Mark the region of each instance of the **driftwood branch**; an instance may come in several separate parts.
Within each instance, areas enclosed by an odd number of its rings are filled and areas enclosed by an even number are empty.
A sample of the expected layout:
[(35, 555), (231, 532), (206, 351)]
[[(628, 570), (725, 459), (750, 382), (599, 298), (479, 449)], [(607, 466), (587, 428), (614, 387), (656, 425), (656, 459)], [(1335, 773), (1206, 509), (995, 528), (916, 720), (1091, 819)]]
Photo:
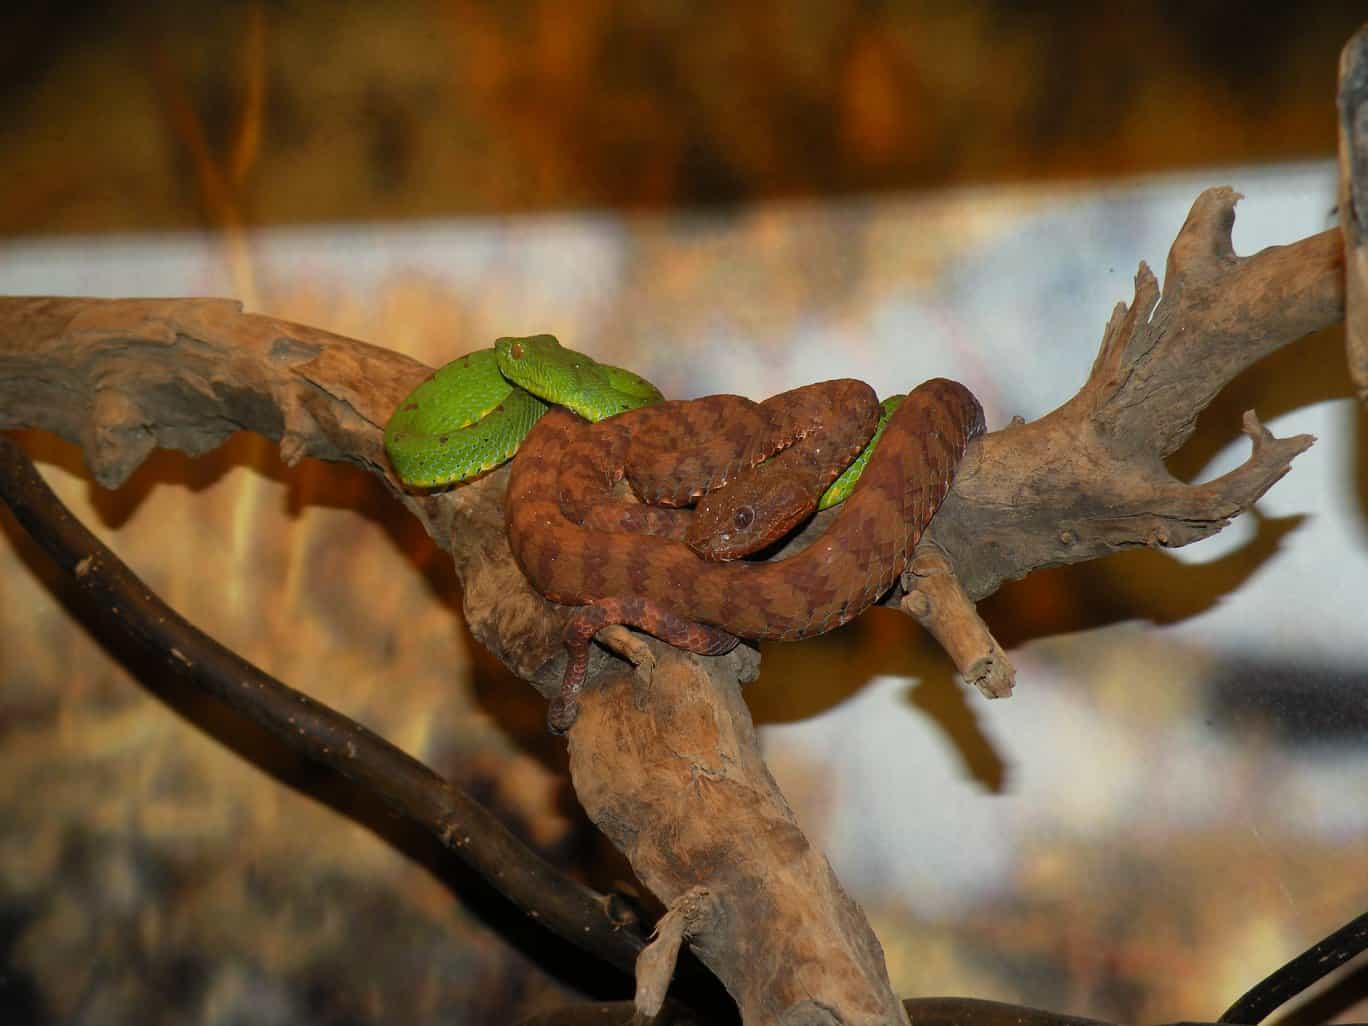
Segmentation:
[(1339, 184), (1338, 209), (1345, 250), (1346, 280), (1346, 345), (1350, 375), (1361, 401), (1368, 401), (1368, 26), (1364, 26), (1346, 44), (1341, 55), (1338, 98), (1339, 116)]
[(1237, 194), (1225, 187), (1199, 195), (1171, 250), (1162, 297), (1153, 274), (1143, 263), (1137, 273), (1133, 302), (1115, 308), (1088, 380), (1071, 400), (1041, 419), (991, 433), (971, 452), (927, 537), (949, 554), (964, 591), (976, 601), (995, 591), (1002, 583), (1041, 568), (1080, 562), (1132, 547), (1179, 547), (1212, 535), (1249, 506), (1288, 470), (1291, 459), (1314, 441), (1310, 436), (1275, 440), (1248, 415), (1243, 426), (1254, 442), (1250, 459), (1228, 475), (1197, 486), (1175, 479), (1163, 462), (1191, 436), (1198, 414), (1239, 372), (1285, 344), (1338, 321), (1343, 315), (1343, 255), (1337, 229), (1242, 258), (1234, 255), (1230, 237)]
[[(1189, 437), (1199, 411), (1240, 371), (1271, 351), (1343, 316), (1344, 253), (1338, 230), (1238, 258), (1229, 240), (1236, 194), (1216, 188), (1200, 195), (1169, 256), (1164, 292), (1142, 264), (1132, 304), (1117, 306), (1088, 381), (1074, 398), (1045, 418), (993, 432), (974, 445), (906, 580), (903, 604), (942, 640), (962, 670), (995, 693), (1010, 690), (1011, 670), (971, 604), (1035, 568), (1077, 562), (1132, 546), (1180, 546), (1216, 532), (1270, 488), (1311, 438), (1273, 439), (1250, 413), (1244, 421), (1254, 449), (1244, 466), (1211, 482), (1191, 486), (1173, 478), (1163, 461)], [(502, 518), (503, 471), (437, 495), (406, 495), (387, 471), (380, 429), (397, 402), (430, 371), (414, 361), (353, 340), (254, 314), (222, 301), (0, 300), (0, 427), (39, 426), (81, 444), (97, 480), (116, 487), (154, 446), (202, 453), (239, 428), (280, 439), (287, 462), (308, 456), (356, 462), (379, 474), (455, 561), (471, 633), (511, 669), (549, 695), (559, 679), (564, 611), (529, 589), (509, 554)], [(633, 642), (635, 672), (600, 650), (569, 744), (574, 785), (587, 811), (671, 912), (693, 949), (730, 990), (747, 1022), (902, 1022), (903, 1008), (891, 991), (878, 942), (824, 859), (807, 841), (761, 759), (739, 685), (756, 672), (752, 648), (708, 661), (649, 642)], [(643, 992), (651, 1001), (660, 990), (647, 972)], [(654, 957), (662, 974), (672, 959)]]

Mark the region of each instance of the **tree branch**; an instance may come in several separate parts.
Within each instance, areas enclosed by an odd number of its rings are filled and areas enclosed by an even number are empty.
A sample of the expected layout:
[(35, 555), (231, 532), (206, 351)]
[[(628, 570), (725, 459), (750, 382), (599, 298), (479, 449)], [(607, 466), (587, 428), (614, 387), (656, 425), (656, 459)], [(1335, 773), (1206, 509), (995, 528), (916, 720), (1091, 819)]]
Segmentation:
[(1036, 569), (1080, 562), (1130, 547), (1179, 547), (1214, 534), (1252, 504), (1288, 470), (1292, 458), (1315, 441), (1309, 436), (1275, 440), (1248, 414), (1243, 427), (1255, 442), (1251, 459), (1233, 473), (1203, 485), (1188, 485), (1174, 478), (1163, 463), (1191, 434), (1198, 414), (1226, 384), (1257, 359), (1298, 338), (1339, 321), (1344, 312), (1343, 254), (1337, 229), (1244, 258), (1233, 255), (1230, 237), (1237, 194), (1225, 187), (1201, 193), (1171, 250), (1163, 297), (1151, 272), (1141, 264), (1131, 305), (1117, 304), (1091, 373), (1078, 393), (1055, 411), (1030, 424), (1014, 424), (986, 436), (968, 454), (950, 494), (926, 537), (948, 555), (965, 592), (976, 601)]
[(296, 752), (340, 774), (374, 794), (399, 815), (423, 827), (507, 899), (567, 941), (629, 973), (645, 945), (642, 935), (610, 911), (611, 900), (568, 877), (527, 847), (482, 806), (421, 763), (360, 724), (285, 685), (209, 637), (170, 608), (77, 519), (45, 483), (21, 447), (13, 439), (0, 434), (0, 497), (23, 527), (92, 602), (114, 620), (121, 631), (163, 662), (169, 674), (210, 694), (253, 721)]
[[(1238, 373), (1262, 355), (1342, 317), (1344, 258), (1338, 230), (1240, 259), (1230, 245), (1236, 193), (1216, 188), (1199, 196), (1170, 253), (1164, 292), (1142, 264), (1131, 305), (1117, 307), (1088, 380), (1076, 396), (1036, 423), (1011, 425), (974, 443), (921, 548), (946, 562), (935, 574), (907, 575), (913, 592), (936, 581), (925, 620), (969, 676), (991, 664), (1001, 690), (1011, 670), (970, 604), (1035, 568), (1076, 562), (1139, 545), (1176, 547), (1217, 532), (1273, 485), (1311, 438), (1274, 439), (1250, 413), (1244, 423), (1255, 449), (1244, 467), (1197, 487), (1174, 479), (1163, 463), (1190, 435), (1199, 411)], [(429, 372), (413, 361), (356, 341), (242, 311), (223, 300), (129, 301), (0, 299), (0, 426), (39, 426), (81, 443), (99, 481), (116, 486), (154, 445), (203, 452), (240, 427), (280, 439), (287, 462), (306, 456), (353, 461), (377, 472), (454, 560), (472, 635), (514, 671), (549, 695), (559, 680), (565, 612), (531, 591), (511, 558), (502, 523), (503, 471), (437, 495), (405, 495), (381, 456), (381, 427), (396, 403)], [(597, 649), (579, 721), (569, 734), (572, 776), (588, 815), (630, 859), (641, 879), (671, 908), (705, 888), (719, 913), (689, 925), (691, 946), (735, 997), (747, 1024), (791, 1021), (896, 1022), (905, 1014), (891, 991), (878, 942), (822, 857), (808, 844), (762, 760), (738, 685), (756, 672), (753, 649), (706, 661), (646, 640), (656, 656), (628, 675), (610, 655)]]
[(1368, 223), (1368, 121), (1368, 24), (1346, 43), (1341, 55), (1338, 98), (1339, 118), (1339, 182), (1338, 208), (1345, 252), (1346, 280), (1346, 345), (1350, 374), (1361, 401), (1368, 401)]

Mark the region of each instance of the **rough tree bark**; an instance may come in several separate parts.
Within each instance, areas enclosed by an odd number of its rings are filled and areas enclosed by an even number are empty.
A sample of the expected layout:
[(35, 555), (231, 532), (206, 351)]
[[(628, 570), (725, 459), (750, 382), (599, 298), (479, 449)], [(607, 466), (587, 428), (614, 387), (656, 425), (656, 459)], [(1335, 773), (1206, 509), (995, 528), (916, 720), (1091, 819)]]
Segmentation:
[(1346, 344), (1349, 370), (1360, 400), (1368, 400), (1368, 26), (1364, 26), (1345, 46), (1341, 55), (1338, 98), (1339, 114), (1339, 155), (1340, 181), (1338, 208), (1345, 249), (1346, 273)]
[[(1180, 546), (1214, 533), (1267, 491), (1312, 438), (1274, 439), (1250, 412), (1243, 423), (1254, 449), (1246, 464), (1215, 481), (1190, 486), (1171, 477), (1163, 463), (1191, 434), (1198, 413), (1239, 371), (1279, 347), (1340, 319), (1344, 302), (1344, 250), (1338, 229), (1240, 259), (1230, 246), (1236, 193), (1220, 187), (1199, 196), (1170, 253), (1162, 298), (1152, 272), (1141, 265), (1132, 304), (1117, 306), (1088, 380), (1076, 396), (1038, 422), (1010, 424), (974, 444), (895, 601), (929, 627), (966, 675), (990, 695), (1010, 692), (1013, 671), (972, 606), (1009, 578), (1135, 546)], [(502, 522), (505, 470), (436, 495), (407, 495), (389, 474), (380, 431), (392, 408), (431, 371), (407, 357), (321, 331), (250, 313), (222, 300), (4, 299), (0, 301), (0, 427), (41, 427), (80, 444), (97, 481), (116, 488), (155, 446), (202, 454), (241, 428), (279, 439), (288, 463), (307, 457), (355, 462), (378, 474), (454, 560), (472, 636), (548, 697), (559, 682), (565, 612), (531, 591), (511, 557)], [(889, 982), (878, 941), (820, 853), (811, 847), (762, 761), (740, 687), (757, 669), (752, 649), (716, 659), (694, 657), (619, 630), (608, 640), (639, 666), (634, 672), (607, 652), (596, 652), (579, 720), (569, 734), (572, 780), (586, 810), (670, 911), (638, 969), (640, 1007), (656, 1004), (679, 943), (686, 939), (733, 995), (747, 1024), (906, 1022)]]

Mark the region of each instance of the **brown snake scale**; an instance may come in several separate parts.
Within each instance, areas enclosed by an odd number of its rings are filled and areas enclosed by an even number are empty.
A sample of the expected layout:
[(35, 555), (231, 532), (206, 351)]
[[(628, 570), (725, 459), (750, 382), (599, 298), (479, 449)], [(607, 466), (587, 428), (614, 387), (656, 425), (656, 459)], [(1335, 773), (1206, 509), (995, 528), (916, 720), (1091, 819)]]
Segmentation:
[[(819, 634), (845, 623), (881, 597), (904, 570), (922, 534), (949, 489), (968, 443), (985, 429), (982, 408), (965, 386), (946, 379), (931, 379), (916, 388), (893, 415), (858, 484), (820, 538), (794, 556), (772, 562), (707, 562), (674, 538), (596, 530), (568, 517), (561, 503), (575, 508), (577, 487), (603, 487), (595, 473), (561, 466), (568, 453), (584, 459), (604, 450), (618, 460), (624, 439), (657, 423), (662, 416), (720, 423), (712, 397), (643, 407), (592, 425), (559, 408), (545, 415), (526, 438), (512, 464), (504, 509), (513, 555), (536, 590), (554, 602), (580, 606), (564, 633), (569, 659), (560, 695), (551, 703), (551, 729), (561, 733), (573, 723), (587, 667), (589, 642), (601, 627), (624, 623), (689, 651), (715, 655), (733, 648), (737, 638), (794, 640)], [(702, 432), (683, 429), (696, 445), (706, 440)]]

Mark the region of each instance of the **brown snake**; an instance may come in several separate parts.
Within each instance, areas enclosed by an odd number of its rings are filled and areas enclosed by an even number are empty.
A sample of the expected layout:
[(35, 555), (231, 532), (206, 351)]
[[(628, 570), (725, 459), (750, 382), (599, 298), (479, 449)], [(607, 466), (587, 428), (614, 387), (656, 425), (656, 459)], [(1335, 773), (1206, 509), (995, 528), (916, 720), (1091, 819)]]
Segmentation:
[[(585, 433), (561, 453), (558, 486), (561, 509), (569, 519), (594, 530), (650, 534), (684, 541), (707, 559), (729, 559), (754, 552), (778, 540), (815, 509), (822, 493), (869, 441), (879, 417), (879, 404), (870, 386), (854, 379), (837, 379), (797, 388), (760, 403), (736, 395), (713, 395), (704, 400), (662, 403), (613, 419), (613, 426)], [(613, 486), (625, 475), (640, 503), (625, 502), (613, 494)], [(740, 532), (726, 533), (723, 526), (741, 514), (751, 517)], [(676, 508), (705, 495), (701, 518), (691, 509)], [(757, 491), (763, 493), (763, 513), (755, 517)], [(764, 459), (765, 472), (754, 469)]]
[(795, 640), (819, 634), (847, 622), (882, 596), (904, 570), (917, 543), (950, 486), (968, 443), (985, 429), (981, 406), (963, 384), (934, 378), (917, 387), (892, 417), (859, 482), (821, 537), (795, 556), (771, 562), (710, 563), (673, 538), (595, 530), (573, 521), (563, 509), (560, 482), (562, 458), (571, 451), (593, 451), (596, 443), (613, 454), (614, 442), (663, 415), (709, 414), (709, 398), (641, 408), (592, 425), (561, 409), (546, 414), (526, 438), (512, 464), (506, 499), (506, 519), (512, 552), (535, 589), (553, 602), (581, 606), (564, 631), (568, 662), (560, 693), (552, 703), (548, 721), (555, 732), (565, 732), (577, 716), (577, 697), (587, 671), (589, 641), (604, 626), (626, 623), (687, 651), (718, 655), (734, 646), (736, 638)]

